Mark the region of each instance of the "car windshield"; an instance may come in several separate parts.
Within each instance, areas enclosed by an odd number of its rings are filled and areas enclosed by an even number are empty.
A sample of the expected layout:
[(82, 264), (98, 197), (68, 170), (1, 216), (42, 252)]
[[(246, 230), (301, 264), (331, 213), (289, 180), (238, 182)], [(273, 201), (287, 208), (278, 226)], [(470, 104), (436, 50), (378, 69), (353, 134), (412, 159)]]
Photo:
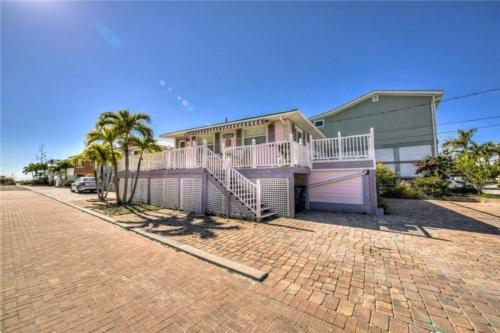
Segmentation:
[(94, 178), (92, 177), (84, 177), (80, 180), (85, 181), (94, 181)]

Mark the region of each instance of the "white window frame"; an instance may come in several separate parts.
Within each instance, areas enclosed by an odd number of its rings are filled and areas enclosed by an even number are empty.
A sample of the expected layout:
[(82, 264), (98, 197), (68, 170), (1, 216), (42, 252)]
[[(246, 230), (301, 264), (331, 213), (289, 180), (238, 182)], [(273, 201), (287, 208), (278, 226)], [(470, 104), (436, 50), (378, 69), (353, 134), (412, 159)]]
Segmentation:
[[(298, 137), (298, 133), (302, 134), (301, 135), (302, 142), (305, 143), (305, 131), (301, 128), (299, 126), (295, 125), (294, 128), (295, 128), (296, 136), (296, 142), (298, 142), (301, 140)], [(295, 138), (294, 139), (295, 141)]]
[(187, 142), (184, 138), (184, 140), (179, 140), (178, 143), (178, 147), (175, 148), (181, 148), (181, 142), (184, 142), (184, 148), (187, 147)]
[[(315, 120), (314, 123), (314, 125), (316, 128), (320, 128), (324, 127), (325, 121), (324, 119), (318, 119), (320, 120)], [(316, 123), (318, 122), (322, 122), (322, 125), (320, 126), (319, 127)]]
[[(242, 146), (249, 146), (245, 144), (245, 140), (259, 137), (263, 137), (264, 135), (252, 136), (245, 136), (245, 129), (251, 128), (252, 127), (242, 128)], [(254, 127), (265, 127), (265, 141), (264, 143), (268, 143), (269, 142), (268, 135), (268, 126), (266, 125), (259, 125), (257, 126), (251, 126)], [(248, 144), (251, 145), (251, 144), (252, 143)]]
[[(214, 150), (215, 148), (215, 133), (214, 133), (210, 136), (212, 136), (212, 142), (211, 144), (207, 142), (207, 144), (208, 148), (212, 150), (212, 151), (216, 151)], [(200, 143), (198, 143), (198, 136), (196, 139), (197, 145), (200, 145)], [(203, 140), (202, 139), (201, 145), (203, 144)]]

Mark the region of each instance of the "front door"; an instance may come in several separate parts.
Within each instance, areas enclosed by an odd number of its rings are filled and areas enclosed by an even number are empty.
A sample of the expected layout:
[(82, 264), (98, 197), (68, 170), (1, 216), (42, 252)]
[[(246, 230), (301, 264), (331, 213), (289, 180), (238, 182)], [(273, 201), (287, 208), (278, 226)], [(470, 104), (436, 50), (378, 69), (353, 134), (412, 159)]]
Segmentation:
[(223, 151), (225, 147), (226, 148), (231, 147), (233, 143), (233, 140), (235, 140), (233, 132), (229, 132), (225, 133), (222, 133), (221, 136), (222, 140), (221, 141), (221, 151)]

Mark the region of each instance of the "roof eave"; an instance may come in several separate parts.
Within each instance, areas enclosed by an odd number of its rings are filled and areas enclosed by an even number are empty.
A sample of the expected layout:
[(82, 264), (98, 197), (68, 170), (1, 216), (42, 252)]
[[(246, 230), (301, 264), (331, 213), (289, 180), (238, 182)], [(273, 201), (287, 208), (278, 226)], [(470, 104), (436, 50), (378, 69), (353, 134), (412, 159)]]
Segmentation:
[[(367, 93), (336, 108), (326, 112), (311, 117), (308, 119), (314, 120), (312, 121), (336, 114), (373, 96), (374, 95), (378, 95), (411, 96), (436, 96), (441, 97), (445, 94), (443, 90), (374, 90)], [(436, 106), (440, 105), (438, 99)]]
[[(296, 113), (300, 114), (300, 111), (297, 109), (292, 109), (292, 110), (271, 114), (260, 116), (241, 119), (224, 123), (220, 123), (212, 125), (206, 126), (197, 127), (179, 131), (161, 134), (160, 137), (165, 138), (171, 138), (185, 135), (188, 132), (196, 130), (206, 129), (213, 128), (226, 125), (237, 124), (242, 122), (255, 120), (264, 119), (268, 118), (271, 119), (275, 117), (280, 117)], [(308, 120), (305, 117), (303, 118)]]

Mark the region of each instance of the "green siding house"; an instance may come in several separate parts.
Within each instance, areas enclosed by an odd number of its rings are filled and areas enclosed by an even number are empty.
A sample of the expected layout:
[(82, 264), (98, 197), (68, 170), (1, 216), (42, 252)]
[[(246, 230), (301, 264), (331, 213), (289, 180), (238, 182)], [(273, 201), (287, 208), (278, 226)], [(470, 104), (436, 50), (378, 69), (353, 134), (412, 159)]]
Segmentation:
[(425, 91), (421, 90), (390, 91), (379, 90), (370, 92), (332, 110), (309, 118), (326, 137), (336, 137), (340, 131), (342, 136), (356, 135), (368, 132), (373, 127), (375, 135), (375, 154), (378, 162), (383, 162), (403, 178), (411, 178), (415, 176), (415, 167), (413, 163), (430, 155), (435, 156), (437, 152), (437, 138), (435, 113), (444, 92), (440, 90)]

